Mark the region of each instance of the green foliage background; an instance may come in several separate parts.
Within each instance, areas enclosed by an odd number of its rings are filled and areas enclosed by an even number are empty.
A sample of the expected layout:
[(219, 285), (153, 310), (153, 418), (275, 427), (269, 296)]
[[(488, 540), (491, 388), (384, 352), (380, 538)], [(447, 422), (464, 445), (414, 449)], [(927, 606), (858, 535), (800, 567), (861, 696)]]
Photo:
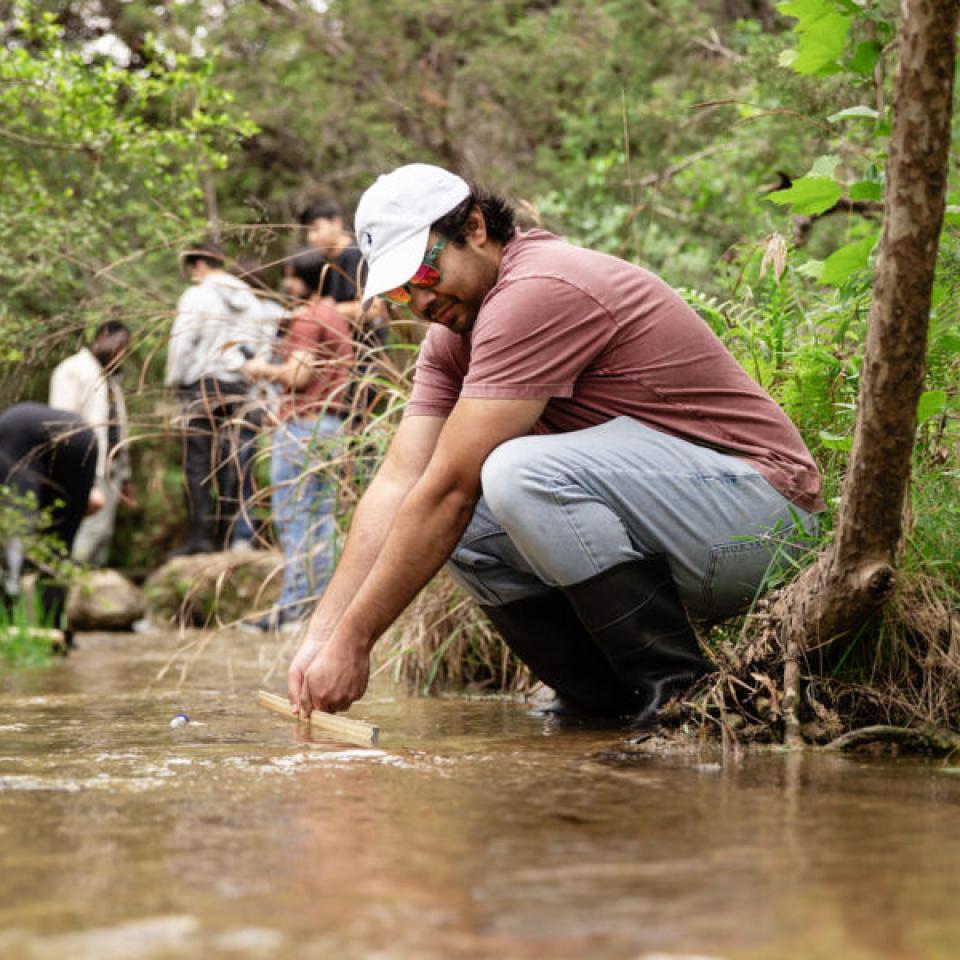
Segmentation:
[[(500, 0), (466, 5), (450, 0), (224, 0), (187, 3), (162, 1), (5, 2), (0, 87), (0, 403), (44, 398), (49, 370), (106, 316), (123, 317), (137, 332), (136, 368), (128, 371), (139, 438), (134, 450), (143, 504), (135, 538), (120, 545), (120, 561), (149, 566), (177, 518), (176, 446), (162, 435), (160, 378), (166, 329), (183, 282), (176, 271), (176, 248), (212, 224), (219, 227), (234, 255), (273, 262), (296, 240), (295, 216), (308, 199), (333, 192), (349, 210), (372, 178), (401, 161), (439, 162), (513, 198), (525, 220), (643, 264), (677, 286), (796, 421), (826, 474), (829, 494), (839, 491), (853, 423), (883, 190), (898, 9), (894, 0), (790, 0), (775, 7), (763, 0)], [(931, 330), (928, 389), (920, 408), (912, 562), (958, 585), (958, 529), (957, 392), (960, 343), (956, 317), (960, 202), (953, 179)]]

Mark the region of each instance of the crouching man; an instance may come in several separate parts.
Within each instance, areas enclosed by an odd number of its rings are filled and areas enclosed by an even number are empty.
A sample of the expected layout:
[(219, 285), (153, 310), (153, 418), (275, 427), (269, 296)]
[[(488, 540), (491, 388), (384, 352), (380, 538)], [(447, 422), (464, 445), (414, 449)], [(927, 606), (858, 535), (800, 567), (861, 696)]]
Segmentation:
[(289, 699), (294, 710), (343, 710), (365, 693), (371, 647), (443, 564), (483, 608), (515, 653), (557, 694), (563, 709), (652, 719), (664, 700), (710, 670), (687, 617), (716, 618), (736, 613), (756, 596), (774, 557), (794, 551), (822, 508), (819, 474), (795, 427), (770, 396), (750, 379), (697, 314), (664, 282), (644, 269), (607, 255), (573, 246), (540, 229), (519, 232), (507, 203), (440, 168), (414, 163), (381, 177), (366, 191), (357, 209), (355, 232), (370, 269), (363, 299), (379, 296), (407, 307), (430, 325), (417, 364), (413, 393), (386, 458), (356, 511), (344, 553), (288, 672)]

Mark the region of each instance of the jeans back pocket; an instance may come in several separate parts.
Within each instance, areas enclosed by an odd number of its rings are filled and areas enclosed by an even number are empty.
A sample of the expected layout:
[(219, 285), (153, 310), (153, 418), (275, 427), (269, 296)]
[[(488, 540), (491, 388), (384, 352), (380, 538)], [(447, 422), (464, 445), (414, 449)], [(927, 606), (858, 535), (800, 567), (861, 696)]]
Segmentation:
[(792, 566), (806, 548), (801, 544), (790, 540), (793, 526), (763, 536), (718, 544), (712, 547), (706, 572), (702, 583), (701, 598), (702, 609), (690, 611), (692, 615), (708, 619), (718, 619), (728, 617), (746, 610), (777, 574)]

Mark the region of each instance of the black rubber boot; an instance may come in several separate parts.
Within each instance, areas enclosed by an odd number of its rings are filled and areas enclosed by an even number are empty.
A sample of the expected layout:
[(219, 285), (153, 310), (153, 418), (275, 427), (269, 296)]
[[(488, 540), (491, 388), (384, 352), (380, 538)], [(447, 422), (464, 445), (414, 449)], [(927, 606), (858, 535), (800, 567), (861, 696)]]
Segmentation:
[(559, 701), (546, 711), (571, 718), (587, 716), (620, 716), (634, 714), (645, 702), (624, 685), (584, 628), (564, 594), (556, 589), (545, 594), (522, 599), (500, 606), (486, 606), (482, 608), (511, 649), (541, 681), (556, 691)]
[(660, 707), (674, 695), (683, 691), (699, 678), (715, 669), (701, 654), (698, 641), (676, 589), (665, 556), (653, 556), (618, 565), (586, 581), (564, 588), (564, 592), (592, 639), (608, 660), (617, 676), (643, 705), (634, 718), (635, 725), (642, 726), (654, 720)]

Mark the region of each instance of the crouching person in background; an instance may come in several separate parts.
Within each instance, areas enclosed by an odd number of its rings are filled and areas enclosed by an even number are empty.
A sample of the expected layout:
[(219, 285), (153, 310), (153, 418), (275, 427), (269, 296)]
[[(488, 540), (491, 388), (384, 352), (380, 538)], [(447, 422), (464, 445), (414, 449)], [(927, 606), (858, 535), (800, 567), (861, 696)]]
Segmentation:
[[(84, 514), (96, 512), (103, 504), (102, 494), (94, 488), (99, 445), (94, 432), (79, 415), (34, 403), (21, 403), (0, 413), (0, 500), (16, 499), (18, 512), (22, 513), (24, 500), (28, 498), (38, 513), (25, 518), (25, 526), (30, 534), (37, 532), (54, 536), (69, 555)], [(3, 530), (0, 535), (3, 547), (3, 583), (0, 592), (8, 612), (21, 598), (21, 579), (25, 566), (25, 544), (15, 531)], [(65, 603), (65, 585), (53, 579), (47, 571), (41, 570), (38, 580), (40, 612), (45, 625), (61, 628)], [(50, 510), (50, 525), (44, 530), (36, 530), (40, 512)], [(72, 645), (71, 632), (65, 631), (68, 646)]]

